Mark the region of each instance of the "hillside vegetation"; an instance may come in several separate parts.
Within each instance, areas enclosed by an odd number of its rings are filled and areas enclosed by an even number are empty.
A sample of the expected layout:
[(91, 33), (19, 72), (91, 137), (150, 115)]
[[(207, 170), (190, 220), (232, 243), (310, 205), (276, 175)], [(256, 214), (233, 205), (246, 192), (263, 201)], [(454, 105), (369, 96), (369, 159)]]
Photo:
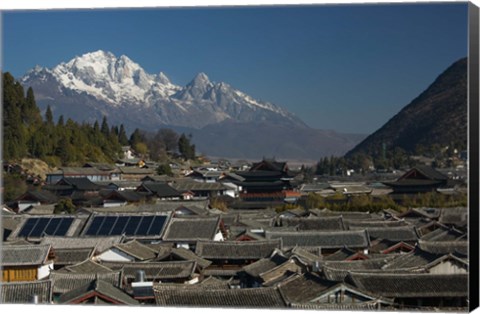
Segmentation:
[(345, 155), (348, 159), (356, 155), (368, 155), (375, 159), (392, 157), (400, 153), (433, 155), (446, 147), (453, 148), (459, 151), (467, 149), (467, 58), (463, 58), (452, 65), (446, 70), (422, 93), (377, 131), (372, 134)]

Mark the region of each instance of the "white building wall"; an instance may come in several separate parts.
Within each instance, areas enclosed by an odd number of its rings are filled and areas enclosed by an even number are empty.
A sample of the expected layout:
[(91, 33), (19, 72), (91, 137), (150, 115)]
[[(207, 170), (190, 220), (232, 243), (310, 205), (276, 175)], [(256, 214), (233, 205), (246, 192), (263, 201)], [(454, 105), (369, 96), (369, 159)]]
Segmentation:
[(40, 266), (37, 270), (37, 280), (45, 279), (45, 278), (49, 277), (50, 273), (54, 268), (54, 266), (53, 262), (48, 264)]
[(104, 252), (97, 256), (97, 259), (101, 261), (122, 262), (133, 262), (135, 259), (131, 256), (121, 251), (114, 248)]
[(214, 237), (214, 241), (224, 241), (224, 238), (222, 233), (220, 232), (218, 232)]
[(464, 274), (468, 273), (467, 269), (449, 261), (445, 261), (429, 269), (429, 273), (434, 274)]

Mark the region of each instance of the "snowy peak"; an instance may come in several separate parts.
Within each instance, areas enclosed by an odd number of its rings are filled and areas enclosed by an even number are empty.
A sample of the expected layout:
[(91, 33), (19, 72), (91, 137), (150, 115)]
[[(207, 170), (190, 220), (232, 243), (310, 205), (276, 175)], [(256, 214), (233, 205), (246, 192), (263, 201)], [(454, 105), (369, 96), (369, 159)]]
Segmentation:
[(205, 73), (201, 72), (194, 77), (194, 78), (187, 86), (203, 87), (210, 86), (211, 86), (211, 83), (208, 77)]
[(166, 85), (172, 84), (171, 83), (167, 76), (162, 72), (160, 72), (157, 76), (156, 81), (161, 84)]
[[(146, 106), (150, 105), (149, 100), (153, 94), (158, 96), (165, 97), (174, 93), (180, 88), (172, 84), (162, 72), (159, 76), (146, 73), (143, 68), (128, 57), (123, 55), (118, 58), (112, 53), (100, 50), (97, 51), (78, 56), (67, 62), (59, 64), (50, 71), (62, 86), (64, 88), (91, 95), (98, 99), (105, 101), (112, 105), (119, 105), (127, 103), (140, 104)], [(23, 80), (27, 80), (30, 73), (27, 73)]]
[[(304, 126), (306, 125), (292, 114), (271, 103), (259, 101), (223, 82), (218, 83), (210, 81), (206, 73), (200, 72), (184, 87), (174, 85), (162, 71), (157, 74), (149, 74), (138, 64), (125, 55), (117, 57), (111, 52), (100, 50), (78, 56), (67, 62), (62, 63), (51, 69), (36, 67), (30, 71), (23, 77), (22, 82), (27, 86), (35, 86), (50, 92), (45, 92), (45, 97), (54, 98), (53, 94), (68, 98), (75, 97), (87, 97), (89, 102), (94, 98), (94, 103), (99, 104), (103, 107), (102, 112), (117, 108), (123, 112), (142, 116), (141, 120), (148, 114), (150, 120), (171, 125), (195, 127), (199, 128), (227, 120), (242, 122), (265, 121), (285, 122)], [(41, 82), (46, 82), (40, 87)]]

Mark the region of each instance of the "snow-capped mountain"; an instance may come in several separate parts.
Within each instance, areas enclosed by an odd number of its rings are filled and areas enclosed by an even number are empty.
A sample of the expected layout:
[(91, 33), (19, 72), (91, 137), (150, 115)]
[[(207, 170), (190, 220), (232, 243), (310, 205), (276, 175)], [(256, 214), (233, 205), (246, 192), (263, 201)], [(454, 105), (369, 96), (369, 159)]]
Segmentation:
[[(40, 98), (47, 96), (59, 112), (70, 111), (60, 100), (66, 96), (70, 98), (77, 96), (79, 100), (85, 96), (89, 98), (94, 110), (108, 115), (123, 115), (111, 113), (120, 110), (131, 118), (137, 117), (139, 123), (148, 129), (151, 120), (152, 125), (164, 124), (200, 128), (207, 125), (229, 120), (240, 122), (259, 121), (273, 121), (305, 126), (302, 121), (287, 111), (271, 103), (259, 101), (225, 83), (211, 82), (205, 73), (198, 73), (191, 82), (184, 87), (172, 84), (164, 73), (149, 74), (139, 65), (124, 55), (117, 58), (113, 53), (98, 50), (75, 58), (65, 63), (60, 64), (51, 69), (36, 67), (27, 73), (21, 80), (24, 85), (36, 87), (41, 93)], [(146, 119), (136, 113), (139, 109), (150, 116)], [(99, 115), (91, 112), (95, 116)]]
[(36, 67), (26, 73), (20, 80), (24, 87), (33, 87), (38, 106), (44, 110), (49, 104), (55, 117), (63, 116), (80, 122), (84, 121), (92, 123), (106, 116), (110, 124), (118, 125), (123, 124), (129, 132), (136, 128), (155, 133), (159, 128), (166, 127), (193, 134), (196, 146), (200, 152), (221, 157), (257, 158), (264, 156), (315, 160), (322, 156), (343, 154), (359, 142), (364, 136), (339, 134), (335, 132), (312, 129), (293, 114), (271, 103), (257, 100), (223, 82), (212, 82), (205, 73), (199, 73), (185, 86), (174, 85), (164, 73), (149, 74), (139, 65), (126, 56), (117, 57), (109, 52), (97, 51), (82, 55), (52, 68)]

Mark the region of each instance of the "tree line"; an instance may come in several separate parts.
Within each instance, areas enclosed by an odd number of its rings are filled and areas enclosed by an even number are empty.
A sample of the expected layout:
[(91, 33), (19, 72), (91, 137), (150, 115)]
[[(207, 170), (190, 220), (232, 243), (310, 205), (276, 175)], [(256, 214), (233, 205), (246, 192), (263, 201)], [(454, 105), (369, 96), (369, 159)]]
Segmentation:
[(179, 135), (174, 130), (163, 128), (153, 135), (137, 129), (128, 137), (124, 125), (110, 127), (105, 116), (101, 123), (95, 121), (93, 125), (85, 122), (79, 123), (61, 116), (55, 123), (51, 109), (49, 105), (43, 117), (36, 103), (33, 88), (28, 88), (26, 94), (23, 87), (10, 73), (6, 72), (3, 76), (3, 160), (8, 161), (19, 160), (23, 158), (37, 158), (43, 160), (52, 166), (71, 165), (80, 165), (86, 162), (104, 162), (111, 163), (122, 156), (122, 146), (130, 146), (144, 157), (158, 161), (179, 153), (179, 156), (185, 159), (195, 159), (195, 146), (191, 142), (191, 136)]

